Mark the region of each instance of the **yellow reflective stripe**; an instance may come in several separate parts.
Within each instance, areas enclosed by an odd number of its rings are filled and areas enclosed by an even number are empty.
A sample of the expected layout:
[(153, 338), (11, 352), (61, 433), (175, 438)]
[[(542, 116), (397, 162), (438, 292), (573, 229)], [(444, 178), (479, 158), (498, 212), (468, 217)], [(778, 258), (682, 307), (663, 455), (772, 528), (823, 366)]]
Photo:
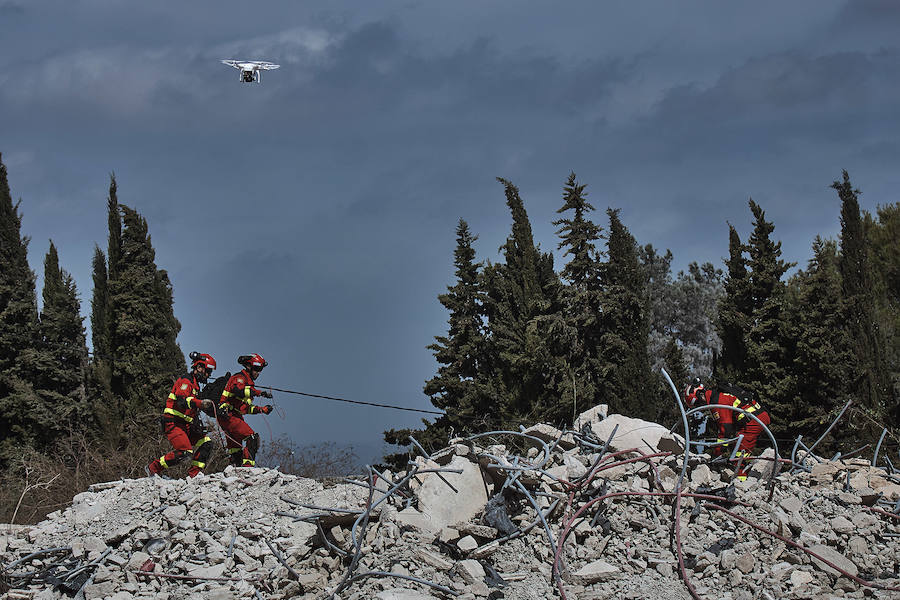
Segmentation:
[(222, 394), (223, 397), (232, 397), (233, 394), (231, 392), (227, 391), (223, 391)]
[(201, 446), (202, 445), (212, 440), (208, 436), (204, 436), (206, 437), (200, 439), (195, 445), (194, 443), (194, 448), (195, 450)]
[(255, 466), (255, 461), (253, 460), (248, 459), (244, 459), (242, 464), (245, 465)]
[(232, 454), (240, 452), (244, 449), (240, 447), (236, 448), (231, 448), (227, 449), (227, 453), (230, 454)]
[(168, 465), (165, 459), (165, 456), (161, 456), (159, 460), (161, 465), (164, 469), (168, 469)]
[(228, 412), (226, 411), (230, 410), (230, 405), (227, 403), (221, 403), (218, 407), (219, 411), (224, 412)]
[(733, 403), (732, 407), (738, 407), (741, 401), (740, 399), (736, 399)]
[(164, 409), (164, 414), (169, 414), (183, 419), (190, 423), (193, 421), (193, 418), (186, 415), (171, 408)]
[(203, 468), (206, 466), (206, 463), (197, 461), (192, 461), (192, 465), (202, 469)]
[(186, 398), (186, 403), (187, 403), (189, 407), (193, 401), (196, 405), (200, 404), (198, 400), (193, 396), (190, 396)]

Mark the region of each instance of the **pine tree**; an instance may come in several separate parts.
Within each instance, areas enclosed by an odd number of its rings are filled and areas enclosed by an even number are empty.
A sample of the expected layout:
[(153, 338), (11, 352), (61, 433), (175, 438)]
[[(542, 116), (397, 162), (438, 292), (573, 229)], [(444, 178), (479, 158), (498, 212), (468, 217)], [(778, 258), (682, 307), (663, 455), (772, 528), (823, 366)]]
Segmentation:
[(749, 327), (744, 337), (747, 350), (747, 363), (743, 378), (738, 382), (754, 392), (761, 398), (773, 420), (772, 428), (776, 431), (786, 431), (790, 424), (783, 416), (791, 410), (791, 402), (796, 390), (796, 379), (787, 367), (793, 355), (793, 345), (796, 335), (790, 322), (785, 319), (785, 284), (781, 278), (792, 265), (780, 259), (781, 244), (770, 239), (775, 225), (765, 220), (765, 211), (751, 199), (748, 204), (754, 217), (754, 229), (748, 241), (749, 265), (749, 287), (752, 305)]
[(93, 425), (86, 394), (87, 351), (85, 342), (86, 338), (74, 279), (60, 267), (56, 247), (51, 241), (44, 263), (43, 309), (40, 316), (41, 339), (35, 384), (48, 416), (48, 424), (41, 433), (42, 445), (48, 445), (58, 436), (75, 427), (88, 431)]
[(20, 456), (24, 446), (33, 444), (42, 427), (46, 424), (47, 415), (42, 411), (42, 405), (33, 387), (37, 358), (36, 349), (39, 339), (37, 307), (34, 274), (27, 261), (27, 246), (30, 239), (21, 236), (21, 216), (18, 203), (13, 204), (5, 165), (0, 156), (0, 467), (16, 456)]
[(650, 329), (650, 319), (646, 288), (646, 275), (639, 262), (637, 243), (618, 217), (619, 210), (609, 208), (607, 212), (609, 219), (608, 262), (603, 266), (602, 279), (604, 290), (602, 309), (605, 333), (601, 336), (602, 386), (610, 412), (619, 412), (644, 418), (654, 418), (668, 400), (657, 397), (658, 388), (651, 376), (647, 349)]
[[(841, 233), (840, 238), (841, 256), (839, 265), (842, 281), (842, 295), (847, 304), (847, 322), (844, 330), (855, 360), (851, 374), (851, 379), (857, 399), (877, 422), (886, 423), (892, 400), (892, 394), (884, 352), (885, 341), (878, 325), (876, 310), (878, 295), (873, 282), (873, 275), (869, 260), (870, 245), (859, 206), (858, 197), (860, 191), (852, 186), (847, 171), (843, 171), (843, 182), (834, 181), (831, 187), (836, 190), (841, 201)], [(870, 425), (868, 433), (862, 432), (864, 438), (877, 436), (881, 431), (872, 431)]]
[(123, 215), (123, 226), (121, 240), (121, 254), (116, 267), (116, 277), (109, 280), (109, 292), (113, 326), (112, 349), (115, 358), (112, 369), (113, 392), (121, 398), (126, 423), (155, 417), (173, 379), (184, 370), (184, 355), (175, 340), (180, 327), (173, 314), (171, 285), (164, 271), (156, 270), (155, 256), (145, 219), (132, 209), (123, 205), (119, 205)]
[(752, 309), (750, 285), (746, 259), (744, 255), (746, 248), (742, 243), (736, 229), (729, 223), (729, 258), (726, 263), (727, 273), (724, 288), (725, 293), (718, 306), (718, 330), (722, 343), (722, 353), (714, 375), (721, 380), (738, 381), (743, 378), (746, 369), (747, 351), (744, 335), (749, 326)]
[[(439, 302), (450, 312), (447, 336), (435, 336), (435, 343), (428, 346), (440, 366), (436, 375), (425, 382), (424, 391), (434, 407), (445, 411), (445, 415), (439, 417), (432, 422), (423, 421), (424, 431), (394, 430), (385, 431), (385, 442), (407, 446), (409, 434), (414, 434), (423, 447), (437, 449), (446, 446), (450, 436), (487, 431), (499, 425), (498, 415), (495, 409), (497, 399), (492, 397), (484, 383), (486, 374), (485, 337), (482, 319), (483, 292), (480, 288), (480, 263), (475, 262), (475, 251), (472, 245), (477, 238), (470, 231), (467, 222), (460, 218), (456, 229), (457, 243), (454, 253), (456, 284), (447, 288), (447, 293), (438, 295)], [(386, 461), (399, 466), (406, 462), (406, 454), (385, 456)]]
[(560, 385), (563, 397), (571, 396), (577, 413), (579, 404), (587, 409), (600, 401), (596, 375), (599, 370), (600, 339), (602, 334), (600, 312), (602, 294), (599, 283), (599, 266), (600, 254), (595, 243), (601, 239), (601, 228), (590, 220), (586, 214), (595, 209), (586, 199), (585, 185), (578, 184), (575, 173), (571, 173), (564, 187), (562, 207), (557, 210), (558, 214), (571, 212), (571, 217), (554, 221), (561, 240), (557, 249), (565, 249), (563, 255), (572, 257), (561, 271), (561, 277), (568, 281), (568, 285), (562, 288), (563, 324), (557, 327), (561, 343), (568, 340), (565, 360), (572, 372), (572, 386)]

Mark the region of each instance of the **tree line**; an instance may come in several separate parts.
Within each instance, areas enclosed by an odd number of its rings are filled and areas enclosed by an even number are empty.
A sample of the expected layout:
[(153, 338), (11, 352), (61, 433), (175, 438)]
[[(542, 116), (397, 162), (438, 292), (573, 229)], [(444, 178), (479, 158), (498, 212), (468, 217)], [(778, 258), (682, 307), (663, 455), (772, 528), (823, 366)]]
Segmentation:
[(152, 424), (158, 417), (160, 402), (175, 376), (185, 370), (184, 356), (175, 339), (181, 327), (173, 312), (173, 290), (165, 270), (158, 270), (146, 220), (135, 210), (118, 202), (115, 175), (110, 176), (108, 207), (108, 237), (106, 253), (95, 245), (91, 306), (92, 356), (88, 351), (78, 291), (72, 276), (59, 266), (58, 251), (52, 240), (44, 261), (42, 309), (38, 311), (35, 276), (27, 260), (28, 238), (21, 235), (20, 203), (12, 200), (6, 167), (0, 159), (0, 472), (14, 467), (27, 450), (48, 451), (60, 439), (75, 432), (103, 442), (106, 450), (124, 446), (135, 432), (156, 431)]
[[(473, 234), (465, 220), (458, 221), (454, 254), (455, 281), (438, 299), (449, 313), (448, 330), (428, 346), (440, 367), (423, 388), (433, 406), (446, 413), (416, 429), (392, 429), (383, 434), (386, 442), (407, 447), (410, 434), (426, 447), (443, 448), (450, 437), (492, 430), (507, 430), (541, 421), (567, 427), (582, 410), (605, 402), (609, 410), (672, 425), (679, 413), (670, 387), (660, 373), (664, 366), (681, 392), (696, 375), (710, 383), (738, 385), (756, 396), (773, 417), (772, 430), (787, 453), (797, 436), (816, 439), (851, 398), (851, 409), (824, 447), (849, 452), (849, 446), (876, 442), (887, 426), (890, 445), (896, 448), (900, 433), (892, 428), (900, 416), (900, 202), (879, 207), (875, 216), (859, 209), (859, 194), (846, 171), (831, 185), (833, 206), (840, 211), (840, 239), (815, 238), (807, 266), (787, 275), (797, 265), (783, 261), (774, 226), (758, 203), (748, 200), (753, 232), (743, 241), (734, 226), (727, 222), (728, 246), (724, 269), (694, 262), (673, 277), (671, 250), (662, 255), (651, 244), (640, 245), (621, 221), (619, 210), (607, 208), (605, 227), (593, 221), (585, 187), (571, 173), (564, 186), (557, 225), (558, 247), (566, 263), (557, 273), (552, 255), (536, 246), (523, 201), (514, 183), (500, 178), (512, 219), (512, 230), (500, 250), (503, 262), (477, 261)], [(406, 464), (407, 453), (399, 452), (385, 458), (395, 465)]]
[[(663, 365), (681, 391), (695, 375), (739, 384), (755, 393), (774, 417), (773, 429), (780, 440), (816, 436), (850, 398), (853, 412), (834, 437), (834, 447), (876, 441), (883, 428), (900, 420), (900, 202), (879, 207), (875, 216), (860, 210), (857, 191), (846, 173), (830, 187), (841, 227), (838, 241), (816, 237), (807, 266), (792, 273), (763, 209), (751, 199), (748, 203), (753, 227), (748, 240), (741, 240), (735, 227), (727, 223), (729, 240), (724, 268), (691, 262), (686, 270), (672, 275), (673, 254), (637, 242), (614, 209), (608, 208), (603, 225), (594, 222), (586, 188), (571, 173), (564, 186), (556, 225), (564, 266), (557, 272), (553, 255), (537, 246), (520, 192), (512, 182), (500, 179), (513, 224), (497, 263), (476, 260), (475, 236), (464, 219), (457, 222), (454, 256), (455, 282), (437, 299), (449, 312), (448, 330), (429, 346), (440, 367), (423, 389), (433, 405), (446, 413), (417, 430), (389, 430), (385, 440), (405, 446), (411, 433), (430, 447), (442, 447), (451, 436), (544, 421), (567, 427), (578, 413), (601, 402), (618, 412), (669, 424), (679, 415), (672, 394), (659, 372)], [(186, 363), (176, 339), (181, 327), (173, 312), (173, 288), (165, 270), (158, 269), (146, 220), (134, 209), (118, 202), (116, 176), (109, 176), (107, 249), (95, 246), (90, 314), (93, 352), (89, 354), (78, 292), (73, 277), (60, 267), (57, 247), (51, 242), (45, 258), (41, 309), (39, 313), (35, 277), (27, 261), (28, 238), (21, 235), (20, 201), (13, 203), (5, 165), (0, 161), (0, 471), (8, 469), (27, 448), (44, 451), (74, 430), (101, 442), (106, 452), (127, 446), (139, 432), (154, 432), (161, 399)], [(387, 458), (406, 461), (404, 453)]]

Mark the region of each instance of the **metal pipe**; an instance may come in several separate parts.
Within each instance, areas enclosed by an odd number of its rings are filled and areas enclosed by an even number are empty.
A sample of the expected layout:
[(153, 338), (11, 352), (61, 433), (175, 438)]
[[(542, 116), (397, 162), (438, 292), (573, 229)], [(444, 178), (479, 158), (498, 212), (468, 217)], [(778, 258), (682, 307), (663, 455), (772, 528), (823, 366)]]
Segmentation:
[(690, 455), (690, 432), (687, 414), (682, 403), (681, 398), (671, 378), (665, 369), (661, 368), (662, 373), (669, 384), (672, 391), (675, 397), (676, 403), (681, 414), (684, 430), (685, 445), (682, 468), (681, 472), (675, 486), (675, 491), (680, 491), (684, 479), (686, 474), (688, 462)]
[(877, 467), (878, 457), (881, 445), (887, 432), (887, 428), (884, 428), (875, 449), (873, 458), (872, 463), (872, 467)]
[(809, 452), (812, 453), (812, 451), (824, 438), (832, 429), (840, 419), (844, 413), (851, 404), (854, 398), (850, 398), (841, 410), (837, 416), (834, 420), (826, 430), (814, 444), (809, 448)]

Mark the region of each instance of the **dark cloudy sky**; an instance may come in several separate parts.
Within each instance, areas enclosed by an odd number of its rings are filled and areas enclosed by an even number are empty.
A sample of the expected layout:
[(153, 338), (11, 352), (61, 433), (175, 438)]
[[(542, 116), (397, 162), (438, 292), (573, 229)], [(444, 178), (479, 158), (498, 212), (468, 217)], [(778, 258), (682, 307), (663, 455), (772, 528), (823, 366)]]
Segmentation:
[[(312, 393), (429, 409), (421, 387), (437, 366), (426, 346), (446, 329), (447, 314), (435, 298), (452, 282), (456, 222), (464, 217), (476, 235), (479, 260), (496, 260), (511, 223), (497, 175), (518, 184), (541, 248), (557, 252), (553, 221), (569, 171), (587, 185), (596, 223), (606, 224), (605, 207), (616, 207), (638, 242), (673, 251), (677, 269), (694, 260), (723, 265), (730, 221), (745, 237), (750, 229), (749, 196), (765, 209), (788, 260), (805, 264), (814, 235), (837, 236), (840, 208), (830, 184), (847, 168), (867, 210), (897, 201), (900, 182), (900, 3), (884, 0), (571, 2), (469, 1), (237, 1), (0, 0), (0, 147), (15, 198), (22, 197), (23, 233), (32, 237), (29, 258), (38, 275), (50, 238), (58, 245), (62, 266), (75, 276), (88, 314), (93, 244), (106, 248), (106, 190), (110, 171), (117, 175), (120, 202), (138, 209), (149, 223), (158, 263), (172, 278), (182, 349), (212, 352), (222, 371), (235, 368), (238, 353), (259, 352), (271, 363), (259, 382)], [(332, 440), (357, 444), (366, 455), (386, 428), (418, 424), (414, 414), (279, 395), (287, 419), (268, 418), (273, 434), (290, 433), (298, 443)], [(230, 58), (275, 61), (282, 69), (263, 74), (261, 85), (239, 84), (238, 73), (218, 61)], [(236, 281), (249, 282), (252, 293), (234, 293)], [(260, 416), (252, 421), (266, 439), (270, 434)]]

